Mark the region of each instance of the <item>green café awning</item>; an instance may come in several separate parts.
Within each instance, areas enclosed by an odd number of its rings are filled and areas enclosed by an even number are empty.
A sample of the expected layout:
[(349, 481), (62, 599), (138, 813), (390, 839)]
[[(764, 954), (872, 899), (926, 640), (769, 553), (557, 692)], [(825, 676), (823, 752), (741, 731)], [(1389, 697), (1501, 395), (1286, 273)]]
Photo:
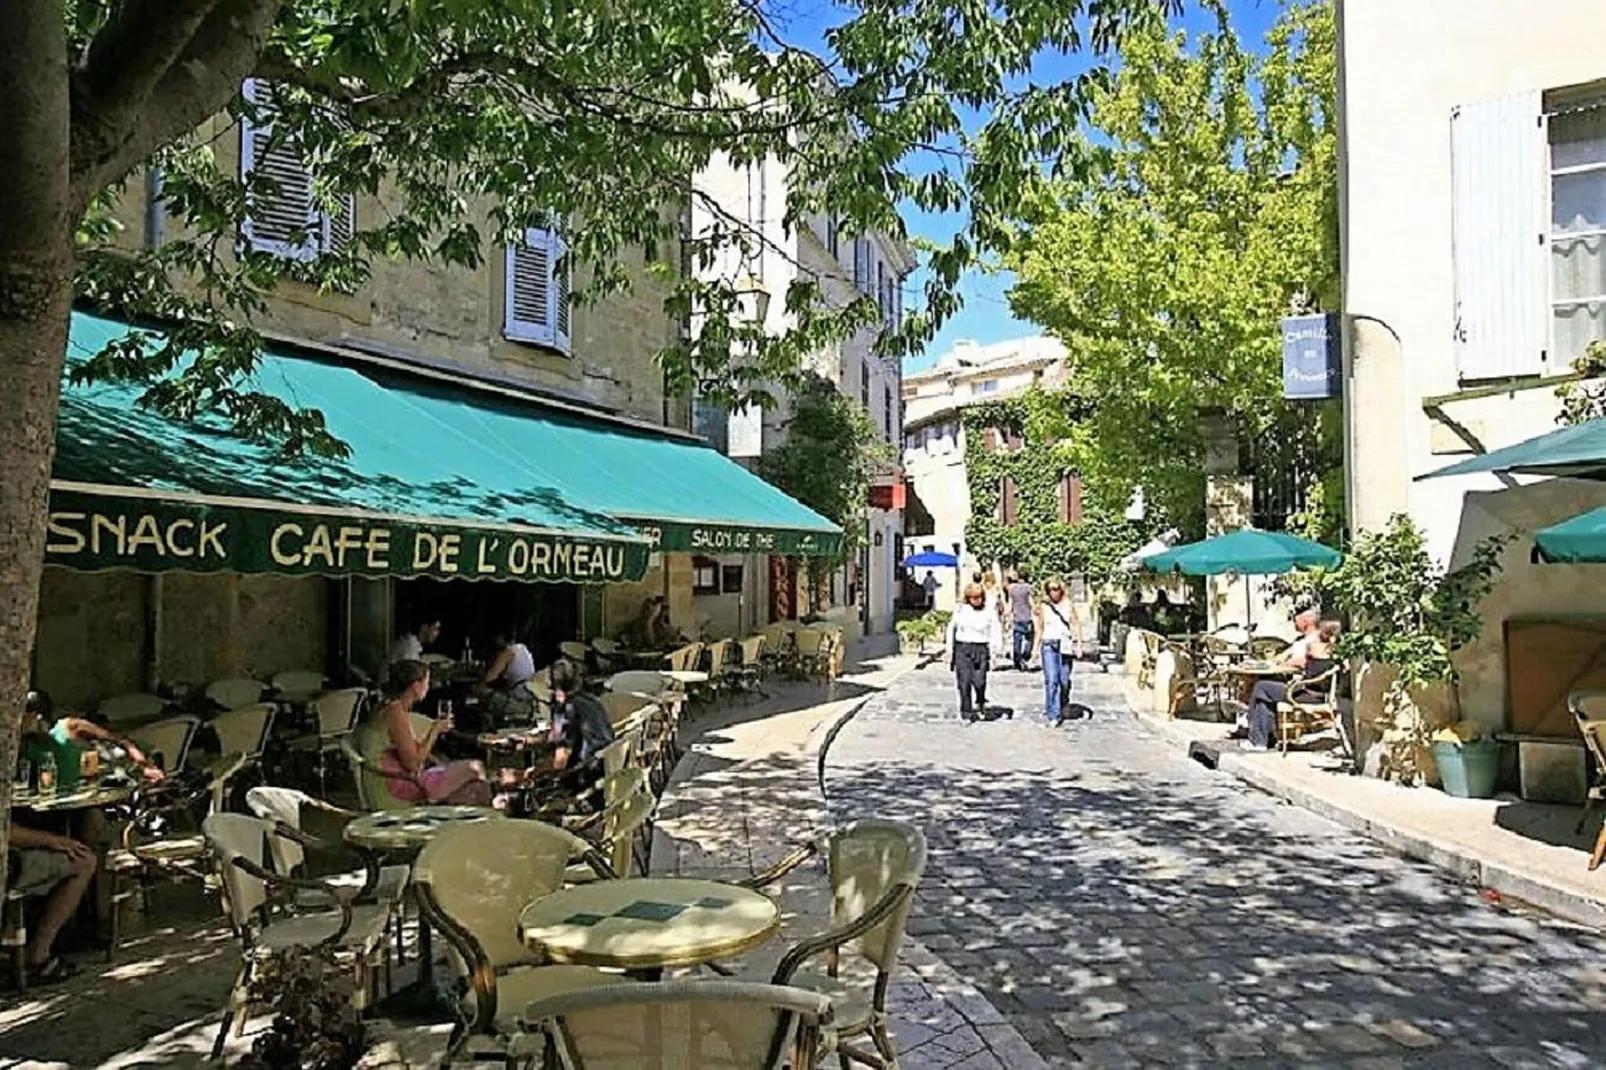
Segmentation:
[(1567, 427), (1465, 460), (1417, 477), (1417, 480), (1482, 473), (1503, 472), (1596, 479), (1606, 478), (1606, 419), (1598, 419)]
[(1599, 508), (1542, 529), (1535, 533), (1534, 539), (1538, 556), (1548, 563), (1606, 563), (1606, 508)]
[[(622, 424), (487, 391), (269, 349), (252, 375), (251, 388), (323, 412), (330, 431), (352, 449), (343, 461), (305, 456), (287, 460), (238, 436), (216, 419), (181, 424), (136, 406), (137, 387), (105, 383), (84, 387), (63, 383), (46, 561), (85, 570), (112, 568), (607, 582), (640, 579), (653, 543), (641, 520), (653, 520), (665, 533), (662, 543), (788, 543), (805, 553), (841, 535), (823, 520), (710, 449)], [(617, 517), (606, 510), (622, 486), (656, 485), (646, 509), (682, 503), (704, 505), (683, 481), (716, 480), (734, 507), (714, 518), (678, 510)], [(75, 313), (68, 362), (82, 361), (130, 329), (118, 321)], [(482, 436), (475, 415), (509, 432)]]

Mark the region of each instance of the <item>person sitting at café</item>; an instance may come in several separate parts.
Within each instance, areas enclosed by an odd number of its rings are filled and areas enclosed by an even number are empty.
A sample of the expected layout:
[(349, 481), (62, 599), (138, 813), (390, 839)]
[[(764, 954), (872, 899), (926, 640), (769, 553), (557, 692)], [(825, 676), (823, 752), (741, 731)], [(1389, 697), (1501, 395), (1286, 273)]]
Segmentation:
[(475, 690), (484, 706), (486, 719), (494, 726), (531, 723), (535, 718), (536, 700), (528, 685), (536, 673), (533, 655), (525, 644), (517, 641), (504, 629), (494, 637), (496, 652)]
[(97, 866), (97, 855), (89, 845), (69, 836), (40, 830), (20, 822), (13, 811), (9, 836), (11, 855), (7, 878), (8, 889), (28, 897), (46, 896), (45, 908), (32, 930), (23, 954), (29, 984), (46, 984), (61, 981), (75, 974), (78, 970), (55, 954), (54, 945), (65, 924), (75, 915), (94, 878)]
[(378, 723), (385, 729), (389, 743), (379, 762), (380, 771), (387, 779), (389, 790), (396, 798), (413, 803), (444, 803), (485, 806), (491, 803), (492, 792), (483, 763), (476, 760), (437, 762), (431, 754), (440, 738), (453, 727), (450, 717), (436, 718), (422, 737), (415, 736), (410, 713), (428, 695), (430, 688), (430, 669), (424, 662), (408, 660), (392, 666), (391, 683), (394, 697), (375, 715)]
[(420, 621), (397, 637), (391, 645), (387, 661), (387, 667), (406, 661), (423, 661), (426, 647), (438, 640), (442, 629), (441, 620), (434, 618), (428, 618)]
[(1278, 705), (1286, 701), (1291, 691), (1297, 693), (1301, 682), (1317, 678), (1332, 670), (1336, 663), (1333, 648), (1341, 632), (1340, 622), (1320, 620), (1316, 627), (1291, 646), (1279, 666), (1293, 670), (1295, 681), (1286, 684), (1277, 680), (1262, 680), (1255, 684), (1247, 716), (1249, 745), (1253, 749), (1268, 750), (1276, 727)]
[(145, 781), (154, 783), (165, 779), (165, 773), (156, 763), (152, 762), (132, 740), (84, 718), (70, 716), (55, 717), (48, 693), (31, 690), (28, 694), (23, 718), (20, 753), (31, 762), (37, 763), (48, 749), (54, 751), (59, 771), (71, 768), (70, 776), (75, 778), (82, 765), (82, 753), (101, 744), (110, 748), (120, 748)]
[(565, 786), (578, 794), (593, 787), (600, 781), (603, 771), (593, 759), (599, 751), (616, 738), (606, 708), (592, 695), (585, 693), (583, 669), (570, 659), (561, 658), (551, 666), (553, 718), (550, 740), (554, 745), (553, 768), (564, 775)]

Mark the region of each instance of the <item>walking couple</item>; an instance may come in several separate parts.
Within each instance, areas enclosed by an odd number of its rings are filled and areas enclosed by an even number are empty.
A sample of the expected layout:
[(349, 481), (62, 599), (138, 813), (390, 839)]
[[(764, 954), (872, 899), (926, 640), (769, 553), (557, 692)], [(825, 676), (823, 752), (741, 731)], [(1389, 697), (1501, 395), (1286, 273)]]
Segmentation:
[[(1016, 577), (1009, 590), (1014, 627), (1013, 661), (1017, 669), (1026, 669), (1035, 643), (1041, 654), (1044, 680), (1044, 722), (1057, 727), (1063, 719), (1075, 647), (1082, 643), (1081, 624), (1074, 605), (1066, 599), (1062, 582), (1053, 578), (1045, 584), (1043, 600), (1036, 600), (1024, 577)], [(980, 583), (973, 582), (966, 587), (949, 625), (948, 644), (951, 667), (956, 674), (960, 695), (960, 717), (969, 724), (986, 713), (986, 686), (993, 650), (1001, 645), (1001, 624), (998, 614), (988, 607), (986, 591)], [(1023, 604), (1031, 611), (1024, 628), (1017, 608), (1017, 588), (1024, 588)]]

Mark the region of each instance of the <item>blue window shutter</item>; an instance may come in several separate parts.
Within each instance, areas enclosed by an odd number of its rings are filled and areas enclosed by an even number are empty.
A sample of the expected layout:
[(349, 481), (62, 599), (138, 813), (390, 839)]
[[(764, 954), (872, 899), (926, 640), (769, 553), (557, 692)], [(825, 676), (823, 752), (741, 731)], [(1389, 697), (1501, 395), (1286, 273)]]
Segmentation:
[(250, 78), (242, 85), (242, 95), (256, 110), (260, 123), (247, 114), (240, 119), (240, 178), (247, 183), (255, 174), (273, 180), (273, 191), (260, 184), (250, 190), (247, 215), (241, 228), (247, 247), (290, 259), (311, 260), (325, 239), (325, 224), (314, 202), (312, 177), (304, 162), (295, 136), (276, 129), (272, 121), (275, 109), (270, 84)]
[(1452, 113), (1453, 237), (1455, 290), (1454, 333), (1459, 378), (1464, 381), (1543, 375), (1547, 370), (1548, 292), (1546, 282), (1548, 179), (1540, 93), (1533, 91), (1456, 108)]

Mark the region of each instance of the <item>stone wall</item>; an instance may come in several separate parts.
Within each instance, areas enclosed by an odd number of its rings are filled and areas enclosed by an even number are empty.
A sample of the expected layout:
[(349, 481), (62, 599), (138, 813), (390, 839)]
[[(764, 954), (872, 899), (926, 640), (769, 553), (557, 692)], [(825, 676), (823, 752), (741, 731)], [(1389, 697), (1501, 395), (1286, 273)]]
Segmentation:
[[(483, 265), (473, 270), (423, 263), (375, 259), (370, 280), (353, 295), (329, 294), (289, 282), (279, 286), (257, 324), (263, 331), (301, 341), (384, 352), (387, 356), (451, 370), (512, 379), (529, 386), (566, 393), (655, 423), (665, 420), (663, 377), (653, 355), (677, 340), (679, 326), (663, 309), (664, 286), (648, 276), (640, 253), (626, 257), (625, 264), (634, 284), (631, 292), (573, 311), (573, 356), (503, 338), (505, 258), (500, 247), (487, 246)], [(225, 173), (238, 168), (239, 134), (227, 117), (216, 117), (201, 127)], [(144, 181), (130, 181), (118, 214), (129, 242), (139, 241), (146, 209)], [(385, 208), (382, 198), (359, 197), (356, 206), (358, 227), (369, 226)], [(688, 426), (685, 403), (674, 401), (668, 418), (674, 426)], [(673, 264), (679, 257), (672, 245), (662, 253)], [(490, 233), (483, 205), (479, 223), (482, 233)], [(583, 290), (587, 275), (577, 274), (577, 289)]]
[[(159, 577), (119, 572), (85, 573), (50, 567), (42, 589), (35, 683), (68, 708), (92, 709), (101, 697), (124, 692), (146, 690), (154, 683), (185, 682), (199, 686), (226, 676), (249, 675), (265, 678), (288, 669), (325, 669), (329, 602), (327, 581), (317, 578), (168, 573)], [(147, 634), (151, 598), (160, 599), (159, 636)], [(154, 643), (155, 681), (148, 679), (146, 656)]]

